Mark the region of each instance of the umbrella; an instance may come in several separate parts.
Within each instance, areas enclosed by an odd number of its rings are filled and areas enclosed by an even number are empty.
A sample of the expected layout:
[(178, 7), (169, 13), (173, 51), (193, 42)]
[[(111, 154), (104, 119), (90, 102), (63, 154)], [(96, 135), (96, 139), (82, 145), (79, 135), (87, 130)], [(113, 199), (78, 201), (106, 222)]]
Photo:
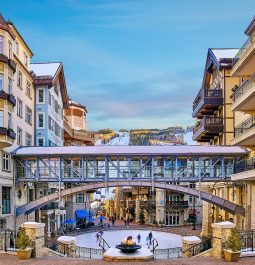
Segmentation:
[(77, 222), (75, 220), (69, 219), (64, 222), (67, 224), (75, 224)]
[(88, 221), (95, 221), (97, 219), (90, 217), (89, 216)]
[(102, 220), (106, 220), (107, 218), (103, 216), (101, 216), (97, 219)]

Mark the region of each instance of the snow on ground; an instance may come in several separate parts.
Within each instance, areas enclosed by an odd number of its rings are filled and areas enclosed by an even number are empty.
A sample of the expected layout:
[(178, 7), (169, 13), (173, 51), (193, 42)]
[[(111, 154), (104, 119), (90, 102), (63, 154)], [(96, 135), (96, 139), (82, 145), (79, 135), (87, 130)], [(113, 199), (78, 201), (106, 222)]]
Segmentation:
[(130, 132), (115, 132), (120, 136), (116, 137), (115, 137), (107, 143), (106, 144), (102, 144), (101, 140), (97, 140), (96, 143), (96, 145), (109, 145), (113, 146), (118, 145), (129, 145), (130, 138), (129, 133)]
[(184, 135), (184, 143), (186, 143), (188, 145), (197, 145), (197, 143), (196, 142), (192, 140), (193, 132), (186, 132)]
[[(110, 246), (110, 247), (114, 247), (118, 244), (120, 244), (122, 240), (123, 240), (129, 236), (133, 236), (134, 239), (137, 243), (137, 236), (140, 232), (141, 238), (141, 244), (142, 246), (147, 248), (148, 246), (146, 244), (146, 239), (150, 231), (138, 230), (117, 230), (113, 231), (106, 231), (103, 233), (103, 237)], [(157, 239), (159, 245), (158, 248), (161, 249), (173, 248), (182, 246), (182, 236), (176, 234), (166, 233), (167, 232), (152, 231), (153, 237)], [(92, 233), (88, 233), (74, 237), (76, 238), (76, 245), (78, 246), (92, 248), (100, 249), (99, 245), (98, 247), (98, 242), (96, 242), (96, 232)]]

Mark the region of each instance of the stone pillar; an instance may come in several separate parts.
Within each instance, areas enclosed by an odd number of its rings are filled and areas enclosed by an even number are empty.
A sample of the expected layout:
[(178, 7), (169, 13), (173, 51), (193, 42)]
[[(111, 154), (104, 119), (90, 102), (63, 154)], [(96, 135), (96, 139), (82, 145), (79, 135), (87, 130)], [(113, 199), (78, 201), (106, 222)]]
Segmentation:
[(211, 204), (207, 202), (203, 201), (202, 210), (202, 226), (201, 237), (211, 237), (212, 233), (212, 223), (211, 208)]
[(74, 237), (66, 236), (62, 236), (58, 238), (57, 241), (59, 243), (58, 246), (58, 251), (63, 254), (67, 256), (68, 257), (75, 257), (76, 255), (76, 239)]
[(44, 255), (44, 251), (45, 241), (44, 242), (45, 237), (45, 233), (44, 229), (45, 225), (44, 223), (31, 222), (27, 222), (21, 225), (25, 228), (26, 232), (30, 239), (32, 243), (33, 249), (34, 254), (33, 254), (36, 258)]
[(183, 257), (190, 257), (194, 256), (194, 254), (196, 250), (195, 248), (192, 248), (192, 246), (196, 245), (200, 243), (201, 243), (201, 239), (199, 237), (195, 236), (187, 236), (182, 238), (182, 252)]
[(164, 223), (165, 217), (165, 190), (161, 189), (156, 189), (156, 219), (157, 223), (162, 222)]
[(135, 201), (135, 215), (136, 219), (135, 222), (138, 223), (139, 223), (139, 219), (140, 209), (140, 199), (138, 197), (138, 195)]
[(224, 257), (223, 250), (224, 247), (223, 247), (226, 242), (229, 235), (230, 235), (231, 229), (235, 227), (235, 224), (227, 221), (225, 222), (216, 223), (212, 224), (212, 255), (213, 257), (222, 258)]

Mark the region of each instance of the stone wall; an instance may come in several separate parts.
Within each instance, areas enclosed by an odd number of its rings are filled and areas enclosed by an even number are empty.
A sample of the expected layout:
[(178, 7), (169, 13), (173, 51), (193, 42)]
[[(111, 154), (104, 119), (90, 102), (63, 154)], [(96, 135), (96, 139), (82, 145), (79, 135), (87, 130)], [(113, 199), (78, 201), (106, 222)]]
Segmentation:
[(62, 257), (65, 257), (65, 255), (58, 252), (50, 249), (46, 247), (45, 246), (43, 250), (44, 256)]

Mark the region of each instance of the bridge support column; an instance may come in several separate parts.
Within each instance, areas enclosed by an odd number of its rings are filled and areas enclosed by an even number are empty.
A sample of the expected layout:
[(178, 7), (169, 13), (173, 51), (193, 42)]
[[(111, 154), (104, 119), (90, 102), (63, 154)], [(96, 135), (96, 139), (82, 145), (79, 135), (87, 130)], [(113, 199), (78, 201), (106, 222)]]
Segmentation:
[(229, 237), (231, 230), (231, 229), (235, 227), (235, 224), (227, 221), (225, 222), (216, 223), (212, 224), (212, 256), (215, 257), (222, 259), (224, 258), (223, 247), (226, 242), (228, 237)]
[(45, 234), (44, 230), (45, 224), (43, 223), (31, 222), (27, 222), (21, 225), (24, 227), (28, 236), (32, 243), (32, 245), (34, 249), (33, 251), (36, 258), (44, 255), (45, 238)]
[(182, 238), (182, 252), (183, 257), (190, 257), (194, 256), (195, 250), (196, 252), (195, 247), (194, 248), (192, 247), (196, 245), (200, 243), (201, 243), (201, 239), (199, 237), (195, 236), (187, 236)]
[(165, 217), (165, 190), (161, 189), (156, 189), (156, 219), (157, 223), (162, 222), (164, 223)]
[(207, 202), (203, 201), (202, 210), (202, 226), (201, 237), (211, 237), (212, 233), (212, 223), (211, 208), (211, 204)]

